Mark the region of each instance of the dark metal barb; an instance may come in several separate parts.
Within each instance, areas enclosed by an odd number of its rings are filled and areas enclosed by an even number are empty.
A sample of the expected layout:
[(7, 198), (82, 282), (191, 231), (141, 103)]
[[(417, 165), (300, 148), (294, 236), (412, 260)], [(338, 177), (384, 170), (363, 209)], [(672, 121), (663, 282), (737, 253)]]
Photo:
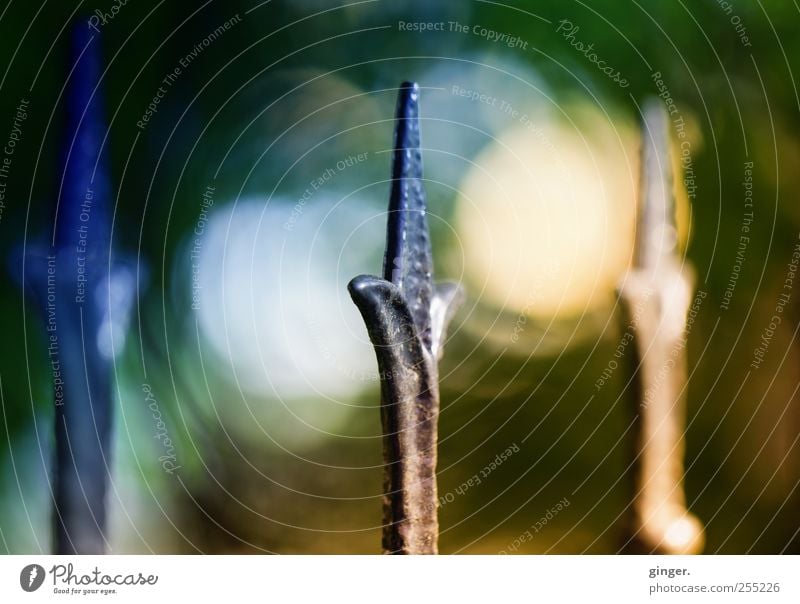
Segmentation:
[(431, 341), (430, 306), (432, 294), (432, 258), (422, 174), (421, 141), (419, 119), (419, 89), (416, 83), (404, 82), (400, 88), (397, 105), (391, 189), (387, 230), (387, 245), (384, 260), (384, 279), (393, 283), (402, 291), (423, 342), (429, 349)]
[(436, 483), (437, 431), (439, 407), (438, 362), (441, 355), (446, 327), (462, 298), (461, 287), (450, 284), (434, 286), (432, 282), (432, 259), (422, 175), (418, 102), (420, 89), (413, 83), (402, 83), (398, 98), (391, 188), (383, 278), (365, 275), (354, 278), (347, 287), (361, 313), (376, 352), (381, 380), (381, 414), (384, 439), (384, 521), (383, 548), (385, 553), (416, 554), (434, 554), (438, 552), (437, 489)]
[(684, 488), (684, 443), (687, 372), (685, 346), (687, 312), (691, 303), (694, 279), (691, 269), (678, 262), (668, 117), (661, 101), (653, 98), (644, 105), (642, 128), (642, 182), (634, 266), (619, 289), (624, 328), (633, 330), (636, 358), (632, 367), (635, 398), (635, 444), (633, 472), (631, 531), (626, 543), (627, 549), (637, 553), (686, 554), (700, 553), (704, 542), (704, 532), (701, 522), (687, 510)]
[(60, 158), (59, 189), (53, 208), (52, 230), (46, 243), (26, 249), (23, 279), (38, 302), (43, 315), (47, 337), (48, 367), (53, 380), (56, 452), (54, 471), (54, 553), (59, 554), (102, 554), (108, 550), (106, 499), (111, 465), (110, 446), (113, 419), (112, 364), (125, 339), (134, 290), (134, 272), (128, 264), (113, 257), (111, 236), (112, 192), (108, 157), (107, 124), (103, 108), (101, 80), (103, 68), (99, 39), (81, 21), (73, 24), (65, 101), (65, 122)]

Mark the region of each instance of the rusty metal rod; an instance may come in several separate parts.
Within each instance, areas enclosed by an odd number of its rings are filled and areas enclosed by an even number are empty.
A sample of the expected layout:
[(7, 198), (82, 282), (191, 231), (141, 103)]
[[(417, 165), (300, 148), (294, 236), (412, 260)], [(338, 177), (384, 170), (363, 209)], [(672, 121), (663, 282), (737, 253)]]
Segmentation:
[(366, 275), (355, 277), (347, 287), (364, 320), (377, 357), (381, 381), (381, 407), (384, 465), (384, 518), (383, 549), (386, 554), (437, 554), (438, 536), (436, 468), (439, 403), (438, 368), (446, 327), (462, 297), (460, 287), (451, 284), (434, 285), (432, 281), (432, 259), (422, 172), (419, 115), (419, 89), (416, 83), (401, 84), (397, 105), (392, 181), (387, 230), (387, 243), (382, 278)]
[(657, 99), (651, 99), (643, 105), (642, 140), (642, 176), (640, 206), (636, 237), (634, 266), (619, 289), (624, 325), (633, 328), (636, 356), (633, 384), (636, 397), (635, 452), (631, 532), (627, 545), (632, 551), (671, 554), (691, 554), (700, 552), (704, 544), (704, 532), (700, 521), (687, 510), (683, 482), (684, 470), (685, 397), (687, 384), (686, 337), (686, 320), (695, 279), (689, 266), (681, 266), (678, 254), (668, 120), (664, 105)]

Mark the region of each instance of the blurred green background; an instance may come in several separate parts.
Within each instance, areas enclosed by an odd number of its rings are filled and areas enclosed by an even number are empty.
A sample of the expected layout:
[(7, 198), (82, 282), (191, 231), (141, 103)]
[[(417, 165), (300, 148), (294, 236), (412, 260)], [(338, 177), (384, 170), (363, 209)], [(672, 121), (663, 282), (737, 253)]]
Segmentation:
[[(26, 240), (45, 232), (58, 183), (58, 148), (68, 63), (64, 25), (107, 11), (99, 27), (108, 68), (104, 79), (116, 191), (115, 244), (146, 266), (147, 284), (141, 290), (122, 357), (116, 363), (114, 474), (108, 501), (114, 553), (378, 553), (380, 548), (381, 454), (377, 370), (366, 332), (344, 288), (353, 275), (379, 272), (382, 260), (396, 86), (407, 78), (420, 83), (425, 171), (438, 280), (462, 280), (469, 298), (454, 322), (442, 362), (439, 479), (442, 553), (496, 553), (505, 550), (561, 501), (568, 501), (518, 553), (614, 553), (623, 545), (630, 494), (631, 396), (623, 369), (595, 388), (622, 337), (614, 288), (630, 262), (638, 175), (638, 102), (660, 92), (652, 76), (659, 71), (686, 124), (695, 191), (680, 191), (687, 257), (706, 296), (690, 335), (685, 477), (688, 506), (706, 525), (707, 553), (799, 553), (800, 352), (796, 339), (798, 300), (793, 295), (760, 369), (747, 371), (783, 286), (800, 227), (797, 65), (800, 15), (794, 2), (733, 2), (730, 14), (719, 2), (368, 2), (275, 1), (28, 3), (10, 1), (0, 10), (0, 43), (5, 66), (0, 85), (0, 131), (10, 130), (20, 98), (31, 101), (0, 218), (0, 246), (5, 259)], [(41, 316), (13, 282), (14, 263), (6, 262), (0, 308), (3, 428), (0, 432), (0, 552), (49, 552), (52, 397)], [(744, 212), (744, 163), (753, 166), (754, 218), (742, 268), (727, 310), (722, 305), (736, 257)], [(164, 472), (152, 413), (141, 391), (149, 383), (175, 448), (179, 471)], [(569, 42), (580, 41), (625, 76), (623, 88)], [(182, 67), (144, 128), (137, 126), (165, 76)], [(472, 487), (462, 486), (511, 446), (513, 453)], [(403, 31), (400, 22), (444, 23), (445, 31)], [(558, 27), (565, 19), (578, 28), (570, 41)], [(520, 38), (512, 47), (488, 32)]]

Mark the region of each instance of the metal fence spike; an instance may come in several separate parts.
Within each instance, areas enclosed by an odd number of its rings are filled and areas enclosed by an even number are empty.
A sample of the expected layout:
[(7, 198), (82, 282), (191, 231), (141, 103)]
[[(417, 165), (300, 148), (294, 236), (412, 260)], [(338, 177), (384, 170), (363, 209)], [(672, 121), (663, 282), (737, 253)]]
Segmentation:
[(420, 89), (413, 83), (402, 83), (397, 105), (392, 182), (383, 278), (363, 275), (352, 280), (347, 288), (363, 317), (376, 352), (381, 380), (381, 413), (384, 443), (384, 521), (383, 548), (386, 553), (417, 554), (436, 554), (438, 549), (437, 489), (435, 472), (439, 405), (438, 364), (447, 325), (462, 297), (461, 288), (455, 285), (434, 286), (432, 282), (432, 259), (423, 184), (418, 102)]
[(52, 370), (55, 412), (54, 523), (53, 549), (55, 554), (102, 554), (108, 550), (106, 498), (111, 466), (110, 447), (113, 414), (112, 393), (113, 360), (123, 344), (134, 293), (134, 273), (125, 263), (115, 260), (112, 252), (111, 221), (113, 202), (108, 156), (107, 124), (104, 113), (101, 80), (103, 68), (99, 39), (81, 22), (76, 22), (71, 29), (69, 75), (65, 93), (65, 124), (58, 177), (59, 188), (54, 207), (52, 227), (46, 243), (24, 250), (23, 282), (38, 302), (46, 328), (49, 365)]
[(683, 481), (684, 463), (685, 399), (687, 382), (685, 345), (686, 319), (691, 302), (694, 279), (691, 269), (678, 261), (668, 117), (660, 100), (652, 99), (643, 106), (642, 139), (642, 174), (640, 215), (637, 229), (634, 267), (626, 276), (619, 292), (625, 329), (633, 329), (636, 354), (633, 380), (636, 403), (634, 480), (632, 506), (632, 530), (626, 545), (633, 551), (672, 554), (691, 554), (701, 552), (704, 542), (704, 530), (698, 519), (687, 511)]

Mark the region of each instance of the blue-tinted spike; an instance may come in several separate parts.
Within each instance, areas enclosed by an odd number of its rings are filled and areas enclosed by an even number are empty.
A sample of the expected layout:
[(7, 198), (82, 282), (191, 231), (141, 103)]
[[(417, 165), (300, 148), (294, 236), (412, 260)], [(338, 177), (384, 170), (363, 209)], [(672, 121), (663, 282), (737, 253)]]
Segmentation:
[(58, 179), (59, 187), (46, 243), (25, 249), (25, 282), (39, 303), (47, 332), (47, 365), (53, 377), (56, 447), (54, 474), (54, 554), (103, 554), (107, 549), (106, 495), (111, 465), (110, 450), (112, 419), (112, 362), (124, 343), (135, 284), (132, 269), (112, 255), (110, 219), (113, 201), (108, 155), (107, 126), (103, 105), (101, 78), (103, 70), (99, 37), (92, 34), (83, 21), (73, 25), (65, 93), (62, 141)]
[[(85, 240), (93, 254), (107, 254), (112, 197), (108, 156), (107, 126), (101, 82), (103, 67), (100, 37), (82, 23), (77, 23), (72, 27), (70, 43), (70, 77), (65, 93), (66, 116), (60, 153), (61, 167), (55, 225), (55, 243), (57, 248), (70, 248)], [(92, 233), (89, 238), (84, 238), (85, 231)]]
[(384, 279), (395, 284), (403, 294), (421, 339), (426, 348), (431, 349), (431, 333), (430, 310), (432, 294), (432, 261), (425, 194), (422, 181), (422, 161), (420, 145), (419, 102), (419, 88), (416, 83), (404, 82), (400, 88), (397, 104), (391, 191), (387, 232), (387, 244), (384, 262)]

